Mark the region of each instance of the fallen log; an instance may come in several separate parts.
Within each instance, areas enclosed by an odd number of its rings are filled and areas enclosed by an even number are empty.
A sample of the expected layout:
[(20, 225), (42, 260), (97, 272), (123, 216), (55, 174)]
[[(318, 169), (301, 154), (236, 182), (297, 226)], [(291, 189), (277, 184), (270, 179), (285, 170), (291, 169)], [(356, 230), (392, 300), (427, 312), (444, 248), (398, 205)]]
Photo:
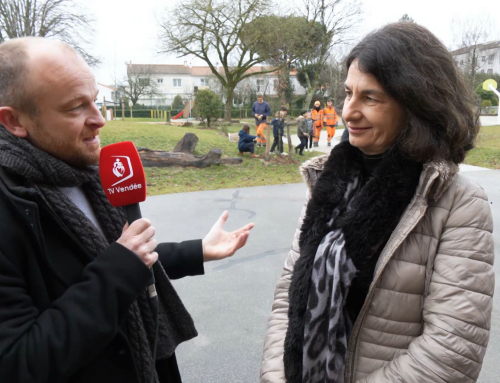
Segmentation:
[(198, 168), (205, 168), (213, 165), (228, 164), (238, 164), (242, 163), (242, 158), (235, 158), (221, 159), (222, 151), (219, 149), (212, 149), (206, 156), (196, 156), (188, 153), (178, 152), (171, 152), (152, 150), (145, 148), (138, 148), (139, 154), (144, 167), (158, 167), (181, 166), (185, 167), (190, 166)]

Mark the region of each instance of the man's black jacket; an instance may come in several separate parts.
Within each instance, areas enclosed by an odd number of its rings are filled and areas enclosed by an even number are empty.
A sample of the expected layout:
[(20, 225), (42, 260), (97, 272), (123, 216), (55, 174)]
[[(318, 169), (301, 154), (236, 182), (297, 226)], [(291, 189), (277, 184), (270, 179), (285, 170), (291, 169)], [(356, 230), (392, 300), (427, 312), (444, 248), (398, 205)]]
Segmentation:
[[(0, 168), (0, 382), (34, 382), (137, 383), (138, 379), (128, 341), (120, 330), (120, 324), (131, 304), (145, 290), (151, 272), (134, 253), (117, 243), (111, 244), (108, 249), (95, 259), (91, 259), (82, 246), (45, 203), (31, 190), (19, 185)], [(204, 273), (201, 240), (179, 243), (165, 243), (158, 246), (159, 259), (171, 279)], [(181, 382), (176, 361), (174, 357), (156, 363), (161, 382)]]

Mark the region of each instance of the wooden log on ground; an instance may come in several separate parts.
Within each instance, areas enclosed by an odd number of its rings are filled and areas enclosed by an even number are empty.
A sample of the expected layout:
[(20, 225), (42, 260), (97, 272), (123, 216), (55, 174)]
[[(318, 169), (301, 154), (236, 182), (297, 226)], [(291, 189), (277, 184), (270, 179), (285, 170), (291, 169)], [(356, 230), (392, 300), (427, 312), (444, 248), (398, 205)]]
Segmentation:
[(178, 142), (173, 151), (174, 152), (179, 152), (191, 154), (193, 153), (195, 149), (199, 139), (198, 138), (195, 134), (191, 133), (186, 133), (182, 139)]
[(144, 148), (138, 148), (139, 154), (144, 167), (158, 167), (181, 166), (185, 167), (190, 166), (198, 168), (205, 168), (213, 165), (226, 164), (238, 164), (242, 163), (242, 158), (237, 158), (221, 159), (222, 151), (219, 149), (214, 149), (204, 156), (195, 156), (189, 153), (177, 152), (169, 152), (152, 150)]

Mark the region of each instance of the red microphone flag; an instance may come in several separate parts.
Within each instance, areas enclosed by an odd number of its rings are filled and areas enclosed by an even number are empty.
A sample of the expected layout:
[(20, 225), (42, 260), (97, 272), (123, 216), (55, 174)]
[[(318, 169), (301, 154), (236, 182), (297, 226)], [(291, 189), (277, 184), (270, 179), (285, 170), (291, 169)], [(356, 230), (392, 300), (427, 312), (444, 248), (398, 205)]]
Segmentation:
[(109, 145), (102, 148), (100, 153), (99, 170), (102, 186), (108, 199), (113, 206), (117, 207), (135, 204), (145, 201), (146, 197), (146, 180), (144, 171), (139, 154), (133, 142), (127, 141)]

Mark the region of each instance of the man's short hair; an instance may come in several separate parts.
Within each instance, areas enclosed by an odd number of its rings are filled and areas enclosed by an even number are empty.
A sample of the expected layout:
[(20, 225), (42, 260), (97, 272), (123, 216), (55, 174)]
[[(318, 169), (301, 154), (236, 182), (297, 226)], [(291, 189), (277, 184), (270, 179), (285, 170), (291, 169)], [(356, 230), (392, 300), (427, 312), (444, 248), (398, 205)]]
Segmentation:
[(303, 110), (300, 112), (301, 116), (304, 116), (307, 112), (308, 114), (308, 110)]
[(28, 55), (26, 49), (26, 43), (15, 41), (9, 41), (4, 43), (0, 44), (0, 107), (4, 106), (8, 106), (25, 113), (33, 117), (39, 113), (33, 96), (29, 90), (27, 62), (28, 64)]
[(257, 95), (257, 97), (263, 97), (264, 96), (262, 92), (258, 92)]

